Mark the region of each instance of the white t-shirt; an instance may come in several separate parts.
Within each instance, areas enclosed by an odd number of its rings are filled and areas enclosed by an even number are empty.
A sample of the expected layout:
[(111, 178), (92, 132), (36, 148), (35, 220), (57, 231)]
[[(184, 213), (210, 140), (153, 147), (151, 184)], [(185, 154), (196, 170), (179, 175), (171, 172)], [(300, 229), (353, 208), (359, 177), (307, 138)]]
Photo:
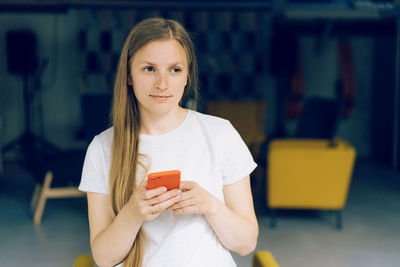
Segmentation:
[[(139, 138), (139, 152), (148, 156), (149, 173), (177, 169), (181, 171), (181, 181), (194, 181), (224, 203), (223, 186), (235, 183), (250, 174), (257, 166), (244, 142), (229, 121), (223, 119), (189, 110), (186, 119), (174, 130), (165, 134), (154, 136), (141, 134)], [(164, 266), (185, 267), (205, 267), (236, 266), (229, 251), (224, 248), (203, 215), (192, 214), (176, 215), (171, 211), (163, 211), (156, 219), (144, 223), (143, 228), (148, 238), (148, 244), (144, 252), (143, 266), (148, 267)], [(95, 137), (89, 146), (86, 156), (79, 190), (87, 192), (95, 192), (103, 194), (109, 194), (109, 173), (111, 158), (111, 149), (113, 134), (113, 127)], [(148, 174), (139, 168), (137, 175), (137, 183)]]

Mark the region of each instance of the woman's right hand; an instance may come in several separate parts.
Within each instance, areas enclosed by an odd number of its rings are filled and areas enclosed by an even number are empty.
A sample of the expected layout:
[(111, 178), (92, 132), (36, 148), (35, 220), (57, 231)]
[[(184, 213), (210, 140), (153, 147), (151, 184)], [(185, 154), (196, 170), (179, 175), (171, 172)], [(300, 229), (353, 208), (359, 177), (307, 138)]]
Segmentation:
[(180, 198), (181, 190), (175, 189), (167, 191), (165, 187), (159, 187), (151, 190), (147, 190), (147, 180), (143, 179), (134, 191), (128, 203), (132, 212), (133, 217), (136, 222), (137, 220), (144, 221), (149, 221), (154, 219), (164, 210), (176, 203)]

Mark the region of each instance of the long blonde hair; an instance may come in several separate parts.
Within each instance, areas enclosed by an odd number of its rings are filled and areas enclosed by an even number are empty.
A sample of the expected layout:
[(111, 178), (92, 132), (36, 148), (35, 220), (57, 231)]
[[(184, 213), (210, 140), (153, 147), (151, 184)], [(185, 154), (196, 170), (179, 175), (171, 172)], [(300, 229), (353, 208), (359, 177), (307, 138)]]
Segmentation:
[[(140, 116), (137, 100), (134, 93), (130, 76), (130, 68), (133, 58), (137, 51), (152, 41), (174, 39), (180, 43), (185, 51), (189, 66), (188, 71), (188, 79), (181, 102), (190, 96), (197, 104), (198, 94), (197, 86), (198, 84), (198, 76), (197, 63), (194, 52), (194, 46), (186, 30), (177, 21), (158, 18), (151, 18), (143, 21), (138, 24), (132, 29), (127, 38), (123, 47), (120, 57), (115, 80), (112, 108), (112, 122), (114, 129), (110, 173), (110, 194), (113, 214), (116, 216), (119, 212), (129, 200), (136, 186), (136, 172), (138, 164), (141, 164), (138, 149), (139, 144)], [(133, 267), (141, 266), (143, 257), (145, 236), (142, 227), (138, 233), (131, 249), (124, 261), (124, 266)]]

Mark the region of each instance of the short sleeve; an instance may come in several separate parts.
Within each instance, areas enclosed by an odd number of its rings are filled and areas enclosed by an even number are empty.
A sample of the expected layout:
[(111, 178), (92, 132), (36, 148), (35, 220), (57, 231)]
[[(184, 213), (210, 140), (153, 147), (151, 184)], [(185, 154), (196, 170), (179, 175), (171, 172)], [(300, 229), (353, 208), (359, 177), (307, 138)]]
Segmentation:
[(221, 151), (222, 149), (221, 158), (221, 168), (223, 179), (223, 184), (226, 185), (232, 184), (236, 182), (249, 175), (257, 166), (248, 148), (239, 134), (228, 120), (225, 130), (224, 128), (224, 133), (220, 135), (222, 144)]
[(78, 190), (86, 192), (92, 192), (104, 194), (109, 194), (109, 186), (106, 178), (105, 167), (104, 169), (105, 164), (104, 155), (100, 138), (97, 135), (92, 141), (89, 146), (87, 150), (84, 162), (82, 173), (81, 181)]

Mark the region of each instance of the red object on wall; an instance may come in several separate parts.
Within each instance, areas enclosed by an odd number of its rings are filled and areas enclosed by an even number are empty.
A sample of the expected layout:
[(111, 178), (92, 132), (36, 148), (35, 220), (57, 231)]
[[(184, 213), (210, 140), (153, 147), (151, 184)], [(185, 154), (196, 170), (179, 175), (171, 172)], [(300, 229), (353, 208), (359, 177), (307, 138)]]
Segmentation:
[(351, 115), (355, 101), (356, 95), (356, 81), (355, 77), (353, 59), (350, 41), (348, 40), (339, 40), (338, 45), (339, 63), (341, 74), (341, 96), (343, 100), (344, 104), (343, 111), (343, 117), (348, 117)]
[(300, 59), (298, 59), (298, 66), (294, 75), (291, 80), (291, 85), (287, 107), (287, 118), (290, 119), (294, 119), (299, 117), (301, 113), (303, 105), (303, 100), (305, 92), (305, 84), (304, 73), (302, 65)]

